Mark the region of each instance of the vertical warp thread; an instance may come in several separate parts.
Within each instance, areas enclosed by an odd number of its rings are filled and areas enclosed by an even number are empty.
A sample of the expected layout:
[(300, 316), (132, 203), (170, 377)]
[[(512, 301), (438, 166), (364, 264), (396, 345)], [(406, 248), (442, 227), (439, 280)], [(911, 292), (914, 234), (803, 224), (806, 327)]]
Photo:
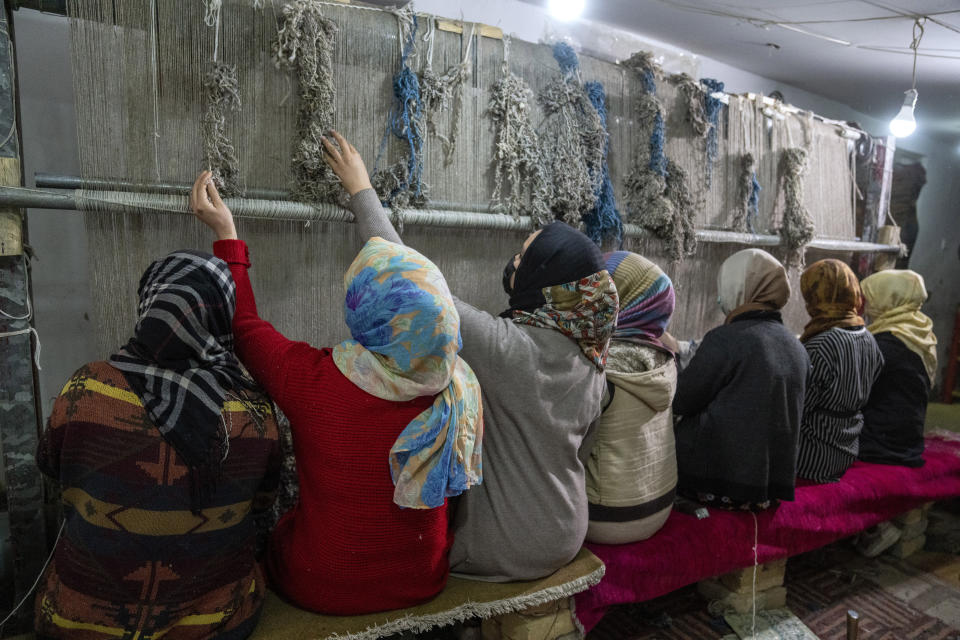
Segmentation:
[[(595, 193), (596, 201), (594, 207), (583, 216), (584, 233), (600, 246), (605, 238), (612, 237), (618, 245), (622, 245), (623, 227), (622, 217), (616, 205), (614, 190), (610, 174), (608, 161), (609, 149), (609, 136), (604, 147), (603, 160), (601, 170), (600, 183)], [(604, 132), (608, 133), (607, 120), (606, 93), (602, 84), (598, 80), (585, 83), (585, 90), (592, 105), (596, 111), (602, 124)]]

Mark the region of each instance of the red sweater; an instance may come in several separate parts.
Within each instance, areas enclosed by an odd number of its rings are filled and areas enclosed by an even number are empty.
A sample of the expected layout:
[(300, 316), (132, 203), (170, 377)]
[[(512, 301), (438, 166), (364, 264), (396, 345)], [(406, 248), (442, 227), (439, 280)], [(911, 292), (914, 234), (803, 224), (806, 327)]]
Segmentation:
[(394, 487), (389, 473), (388, 454), (398, 435), (413, 418), (432, 404), (433, 397), (420, 397), (408, 402), (386, 401), (366, 393), (344, 376), (334, 364), (330, 349), (316, 349), (307, 344), (286, 339), (267, 322), (259, 318), (247, 270), (250, 265), (246, 243), (237, 240), (215, 242), (214, 254), (228, 262), (238, 290), (234, 327), (237, 355), (289, 419), (292, 431), (300, 486), (299, 504), (283, 516), (272, 536), (268, 562), (273, 586), (302, 607), (327, 614), (352, 615), (413, 606), (431, 598), (444, 588), (449, 569), (447, 556), (450, 544), (446, 506), (429, 510), (401, 509), (392, 502)]

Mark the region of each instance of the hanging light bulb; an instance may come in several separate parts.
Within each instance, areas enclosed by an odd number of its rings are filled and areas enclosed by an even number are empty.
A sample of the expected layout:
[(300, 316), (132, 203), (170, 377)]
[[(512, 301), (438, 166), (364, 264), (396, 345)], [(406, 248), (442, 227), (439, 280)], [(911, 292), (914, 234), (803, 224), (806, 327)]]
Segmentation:
[(552, 16), (558, 20), (566, 22), (573, 21), (580, 17), (585, 7), (585, 0), (549, 0), (549, 10)]
[(914, 109), (918, 94), (914, 88), (905, 92), (905, 98), (902, 107), (890, 123), (889, 128), (892, 135), (899, 138), (908, 136), (913, 133), (916, 127), (916, 121), (914, 115)]
[(913, 50), (912, 88), (905, 92), (905, 98), (899, 111), (890, 123), (889, 128), (892, 135), (899, 138), (911, 135), (916, 128), (916, 121), (914, 115), (914, 110), (918, 95), (916, 88), (916, 73), (918, 49), (924, 33), (924, 25), (927, 17), (914, 17), (913, 39), (909, 47)]

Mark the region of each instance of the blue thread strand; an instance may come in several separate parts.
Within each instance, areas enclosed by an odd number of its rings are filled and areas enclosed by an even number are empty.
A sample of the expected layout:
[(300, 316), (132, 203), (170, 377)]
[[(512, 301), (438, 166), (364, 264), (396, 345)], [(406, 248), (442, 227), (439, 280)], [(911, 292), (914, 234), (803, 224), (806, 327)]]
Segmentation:
[[(615, 196), (608, 165), (609, 141), (608, 137), (604, 150), (601, 178), (600, 183), (595, 193), (595, 203), (593, 208), (583, 216), (584, 233), (600, 246), (605, 237), (612, 236), (622, 247), (623, 229), (622, 217), (616, 205)], [(584, 88), (591, 103), (598, 113), (605, 133), (607, 128), (606, 94), (603, 85), (599, 82), (594, 81), (585, 83)]]
[[(665, 126), (662, 111), (658, 108), (650, 135), (649, 146), (650, 155), (649, 164), (650, 170), (662, 177), (667, 177), (667, 159), (664, 152), (665, 136)], [(655, 75), (652, 69), (646, 69), (641, 76), (643, 91), (649, 95), (656, 95), (656, 84)]]
[(571, 46), (565, 42), (561, 41), (554, 44), (553, 49), (553, 56), (557, 62), (565, 76), (569, 76), (579, 70), (580, 66), (578, 55)]
[(423, 109), (418, 76), (410, 69), (408, 62), (414, 48), (418, 26), (418, 19), (415, 14), (412, 28), (401, 54), (401, 69), (393, 78), (393, 88), (394, 100), (374, 166), (374, 171), (378, 168), (391, 134), (406, 142), (408, 148), (407, 175), (401, 184), (391, 192), (383, 204), (389, 205), (397, 195), (412, 188), (414, 195), (419, 198), (422, 194), (423, 154), (424, 139), (421, 128)]
[(724, 83), (718, 80), (704, 77), (700, 82), (704, 89), (704, 113), (710, 125), (707, 136), (706, 153), (706, 182), (708, 189), (711, 185), (713, 169), (719, 151), (718, 127), (720, 114), (724, 103), (720, 99), (713, 97), (714, 93), (724, 92)]
[(751, 233), (756, 233), (754, 222), (758, 219), (759, 213), (759, 198), (762, 188), (758, 180), (756, 172), (754, 171), (751, 178), (751, 192), (748, 200), (747, 223), (748, 228)]

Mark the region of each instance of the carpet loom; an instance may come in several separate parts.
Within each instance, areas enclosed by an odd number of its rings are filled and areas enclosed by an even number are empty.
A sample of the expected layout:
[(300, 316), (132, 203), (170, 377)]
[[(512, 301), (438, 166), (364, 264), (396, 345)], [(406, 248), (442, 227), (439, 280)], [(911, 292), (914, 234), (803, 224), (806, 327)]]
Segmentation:
[[(283, 1), (222, 0), (218, 22), (209, 27), (204, 14), (216, 0), (170, 3), (157, 0), (72, 0), (69, 7), (82, 178), (132, 182), (148, 193), (155, 184), (190, 184), (205, 164), (201, 124), (204, 114), (204, 81), (214, 59), (236, 68), (239, 108), (226, 111), (224, 133), (235, 146), (241, 187), (249, 193), (292, 191), (291, 156), (295, 142), (298, 95), (297, 76), (275, 66), (271, 53), (284, 5)], [(666, 154), (686, 172), (695, 203), (697, 229), (730, 229), (743, 197), (739, 186), (744, 153), (752, 154), (761, 189), (756, 231), (765, 234), (779, 225), (785, 206), (779, 164), (784, 150), (799, 147), (807, 150), (808, 164), (803, 180), (804, 204), (813, 219), (817, 238), (855, 239), (852, 147), (837, 127), (802, 113), (767, 119), (756, 100), (732, 95), (718, 116), (718, 153), (709, 190), (705, 184), (706, 139), (691, 128), (683, 95), (664, 73), (657, 73), (657, 95), (665, 111)], [(261, 313), (287, 335), (322, 347), (347, 338), (342, 315), (343, 273), (359, 247), (351, 224), (240, 219), (237, 230), (251, 247), (253, 281)], [(414, 73), (430, 67), (438, 74), (467, 60), (473, 69), (464, 86), (462, 114), (456, 145), (447, 158), (440, 137), (425, 133), (423, 178), (433, 208), (486, 213), (493, 192), (494, 126), (487, 114), (491, 87), (503, 76), (504, 42), (464, 25), (463, 34), (425, 27), (435, 18), (420, 14), (409, 64)], [(149, 261), (166, 252), (185, 247), (209, 249), (213, 236), (191, 217), (144, 209), (138, 214), (104, 212), (91, 200), (84, 202), (97, 347), (103, 357), (125, 341), (135, 321), (136, 283)], [(323, 15), (337, 25), (332, 51), (332, 79), (336, 91), (333, 125), (353, 142), (373, 171), (393, 99), (392, 80), (400, 68), (403, 33), (393, 12), (336, 3), (320, 3)], [(410, 227), (403, 230), (404, 241), (433, 259), (444, 272), (455, 294), (489, 312), (499, 312), (505, 303), (499, 275), (527, 232)], [(674, 280), (679, 298), (671, 331), (680, 338), (697, 338), (723, 320), (717, 305), (715, 274), (724, 258), (744, 246), (700, 242), (694, 254), (679, 262), (670, 262), (661, 240), (650, 236), (625, 239), (625, 247), (658, 261)], [(606, 92), (610, 174), (621, 213), (625, 183), (637, 146), (647, 144), (634, 120), (635, 99), (643, 90), (636, 74), (619, 65), (582, 55), (579, 61), (582, 81), (600, 81)], [(509, 45), (509, 67), (538, 94), (561, 73), (550, 46), (516, 41)], [(784, 314), (789, 327), (798, 332), (806, 317), (793, 271), (794, 295)], [(382, 169), (402, 160), (405, 146), (391, 136), (379, 164)], [(447, 109), (436, 117), (436, 130), (450, 132), (454, 109)], [(542, 123), (542, 110), (533, 105), (535, 126)], [(825, 256), (808, 249), (807, 263)], [(124, 194), (136, 206), (138, 193)]]

